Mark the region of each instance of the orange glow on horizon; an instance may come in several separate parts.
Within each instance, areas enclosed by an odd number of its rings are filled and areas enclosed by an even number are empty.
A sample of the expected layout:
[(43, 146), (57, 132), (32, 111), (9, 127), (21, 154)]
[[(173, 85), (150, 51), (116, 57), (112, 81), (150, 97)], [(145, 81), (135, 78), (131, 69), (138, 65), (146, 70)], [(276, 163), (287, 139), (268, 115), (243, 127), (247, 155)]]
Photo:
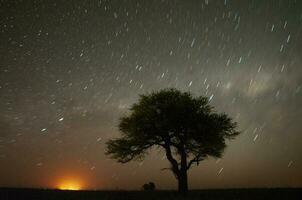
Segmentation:
[(83, 187), (80, 181), (79, 181), (72, 179), (68, 179), (60, 181), (58, 185), (58, 189), (63, 190), (79, 190), (83, 189)]

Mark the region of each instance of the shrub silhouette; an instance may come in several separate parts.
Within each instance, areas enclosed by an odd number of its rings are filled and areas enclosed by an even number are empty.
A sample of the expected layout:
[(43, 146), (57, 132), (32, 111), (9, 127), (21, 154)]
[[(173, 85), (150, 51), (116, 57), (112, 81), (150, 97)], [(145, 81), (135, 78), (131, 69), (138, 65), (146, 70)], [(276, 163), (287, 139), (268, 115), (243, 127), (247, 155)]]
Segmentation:
[(152, 182), (151, 182), (144, 184), (142, 187), (142, 189), (145, 191), (154, 191), (155, 189), (156, 188), (154, 183)]

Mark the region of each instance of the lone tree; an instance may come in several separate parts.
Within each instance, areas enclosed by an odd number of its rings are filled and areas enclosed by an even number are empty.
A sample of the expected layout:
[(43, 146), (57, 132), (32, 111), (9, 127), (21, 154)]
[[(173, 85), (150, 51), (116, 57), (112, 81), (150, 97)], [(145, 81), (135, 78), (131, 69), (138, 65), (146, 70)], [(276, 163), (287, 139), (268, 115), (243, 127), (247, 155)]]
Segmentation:
[(140, 95), (139, 102), (132, 105), (129, 115), (125, 116), (120, 119), (119, 128), (122, 134), (121, 138), (114, 139), (107, 142), (107, 154), (121, 163), (126, 163), (132, 160), (140, 160), (147, 154), (149, 149), (155, 146), (163, 148), (167, 158), (171, 165), (171, 170), (178, 181), (178, 192), (186, 194), (188, 190), (188, 182), (187, 171), (194, 165), (211, 156), (213, 157), (220, 158), (226, 146), (225, 139), (232, 139), (240, 133), (235, 130), (237, 124), (224, 113), (220, 114), (213, 111), (213, 107), (209, 105), (209, 100), (205, 97), (194, 97), (189, 93), (173, 89), (165, 89), (145, 95)]

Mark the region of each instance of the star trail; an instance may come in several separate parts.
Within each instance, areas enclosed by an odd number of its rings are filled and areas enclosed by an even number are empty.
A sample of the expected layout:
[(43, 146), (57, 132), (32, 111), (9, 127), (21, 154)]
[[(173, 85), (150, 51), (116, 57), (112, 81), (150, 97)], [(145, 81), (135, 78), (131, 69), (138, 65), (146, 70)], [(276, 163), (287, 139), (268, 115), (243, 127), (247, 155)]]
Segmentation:
[(154, 149), (144, 161), (119, 164), (104, 155), (105, 141), (119, 136), (117, 125), (120, 117), (126, 114), (130, 105), (136, 102), (138, 95), (169, 87), (191, 92), (195, 96), (206, 95), (217, 111), (228, 113), (237, 122), (242, 133), (236, 140), (230, 142), (222, 159), (217, 160), (211, 159), (203, 162), (189, 172), (190, 188), (275, 187), (302, 187), (302, 168), (302, 124), (302, 2), (293, 0), (263, 0), (179, 1), (175, 0), (71, 1), (43, 1), (1, 0), (0, 6), (0, 186), (23, 187), (57, 188), (61, 179), (76, 179), (81, 188), (92, 189), (139, 189), (144, 182), (153, 181), (159, 189), (176, 189), (176, 183), (172, 174), (161, 169), (170, 165), (164, 158), (164, 152)]

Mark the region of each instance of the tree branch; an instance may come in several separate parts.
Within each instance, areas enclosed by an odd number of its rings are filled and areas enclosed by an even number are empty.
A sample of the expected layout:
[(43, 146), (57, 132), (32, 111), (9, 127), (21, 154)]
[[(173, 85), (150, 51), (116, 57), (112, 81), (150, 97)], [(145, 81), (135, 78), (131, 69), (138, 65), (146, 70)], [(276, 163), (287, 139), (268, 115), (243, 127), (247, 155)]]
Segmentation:
[(193, 165), (191, 164), (197, 163), (198, 166), (199, 162), (200, 161), (204, 160), (200, 154), (199, 154), (196, 156), (191, 160), (189, 162), (187, 166), (187, 170), (188, 169)]
[(170, 146), (171, 146), (169, 140), (166, 140), (164, 147), (166, 151), (166, 154), (167, 158), (170, 162), (172, 166), (172, 170), (175, 175), (178, 175), (179, 173), (178, 162), (173, 158)]

